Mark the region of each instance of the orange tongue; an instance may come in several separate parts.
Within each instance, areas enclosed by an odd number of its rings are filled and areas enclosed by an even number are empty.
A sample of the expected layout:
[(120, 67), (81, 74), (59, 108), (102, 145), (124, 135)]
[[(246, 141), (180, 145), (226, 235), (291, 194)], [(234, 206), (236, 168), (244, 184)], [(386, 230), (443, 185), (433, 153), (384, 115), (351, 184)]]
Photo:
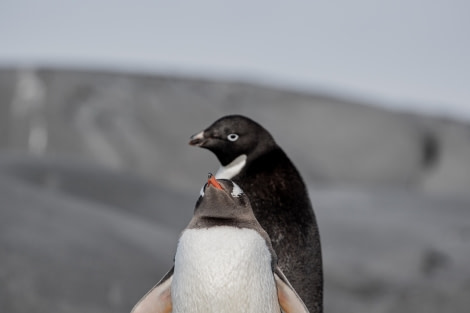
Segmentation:
[(215, 178), (212, 174), (209, 173), (208, 181), (208, 185), (211, 185), (218, 189), (223, 190), (222, 186), (220, 184)]

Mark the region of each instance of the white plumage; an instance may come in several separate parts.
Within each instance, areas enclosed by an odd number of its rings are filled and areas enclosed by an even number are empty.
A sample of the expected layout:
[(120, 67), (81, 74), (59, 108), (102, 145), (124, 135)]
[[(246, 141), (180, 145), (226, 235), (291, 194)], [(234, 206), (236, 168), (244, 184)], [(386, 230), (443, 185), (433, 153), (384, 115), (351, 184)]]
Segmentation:
[(215, 177), (218, 179), (230, 179), (239, 174), (241, 170), (242, 170), (246, 163), (247, 155), (243, 154), (233, 160), (232, 162), (225, 166), (221, 166), (216, 173)]
[(236, 312), (257, 313), (267, 313), (280, 312), (274, 276), (271, 267), (271, 255), (264, 240), (259, 233), (251, 229), (222, 226), (208, 228), (186, 229), (181, 235), (175, 257), (174, 275), (171, 290), (173, 305), (173, 313), (232, 313)]

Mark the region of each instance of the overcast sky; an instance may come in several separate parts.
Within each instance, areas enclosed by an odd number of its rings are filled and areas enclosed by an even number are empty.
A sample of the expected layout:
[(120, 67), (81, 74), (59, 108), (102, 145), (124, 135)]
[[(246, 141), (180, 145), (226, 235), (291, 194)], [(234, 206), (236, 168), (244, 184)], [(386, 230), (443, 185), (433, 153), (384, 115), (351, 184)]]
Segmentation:
[(371, 0), (289, 1), (204, 1), (141, 1), (1, 0), (0, 5), (0, 65), (35, 65), (54, 64), (184, 74), (240, 79), (271, 84), (283, 84), (303, 89), (320, 90), (373, 100), (390, 107), (405, 108), (466, 118), (470, 121), (470, 0), (406, 0), (384, 1)]

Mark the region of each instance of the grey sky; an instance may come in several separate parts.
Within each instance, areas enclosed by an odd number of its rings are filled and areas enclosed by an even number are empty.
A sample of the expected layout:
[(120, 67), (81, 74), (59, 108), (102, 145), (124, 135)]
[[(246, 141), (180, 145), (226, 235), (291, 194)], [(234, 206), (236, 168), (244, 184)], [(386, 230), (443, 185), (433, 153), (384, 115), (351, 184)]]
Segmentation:
[(415, 109), (470, 119), (470, 1), (445, 0), (347, 1), (191, 1), (82, 1), (46, 0), (39, 1), (3, 0), (0, 4), (0, 64), (49, 64), (94, 66), (105, 68), (171, 72), (240, 79), (322, 90), (371, 99), (389, 107)]

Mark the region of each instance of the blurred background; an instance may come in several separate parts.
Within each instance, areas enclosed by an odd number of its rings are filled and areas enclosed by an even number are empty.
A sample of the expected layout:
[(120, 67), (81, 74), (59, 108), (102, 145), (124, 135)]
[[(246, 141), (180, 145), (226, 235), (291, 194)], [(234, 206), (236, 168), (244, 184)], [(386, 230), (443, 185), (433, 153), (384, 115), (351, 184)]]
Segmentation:
[(336, 1), (327, 3), (262, 1), (200, 1), (193, 3), (157, 1), (17, 1), (0, 2), (0, 235), (0, 312), (127, 312), (170, 269), (178, 235), (192, 216), (193, 207), (208, 172), (218, 170), (217, 158), (207, 151), (188, 146), (189, 137), (222, 116), (235, 113), (249, 116), (267, 128), (297, 166), (309, 188), (322, 238), (325, 279), (325, 312), (467, 312), (470, 304), (470, 67), (470, 4), (464, 1)]

